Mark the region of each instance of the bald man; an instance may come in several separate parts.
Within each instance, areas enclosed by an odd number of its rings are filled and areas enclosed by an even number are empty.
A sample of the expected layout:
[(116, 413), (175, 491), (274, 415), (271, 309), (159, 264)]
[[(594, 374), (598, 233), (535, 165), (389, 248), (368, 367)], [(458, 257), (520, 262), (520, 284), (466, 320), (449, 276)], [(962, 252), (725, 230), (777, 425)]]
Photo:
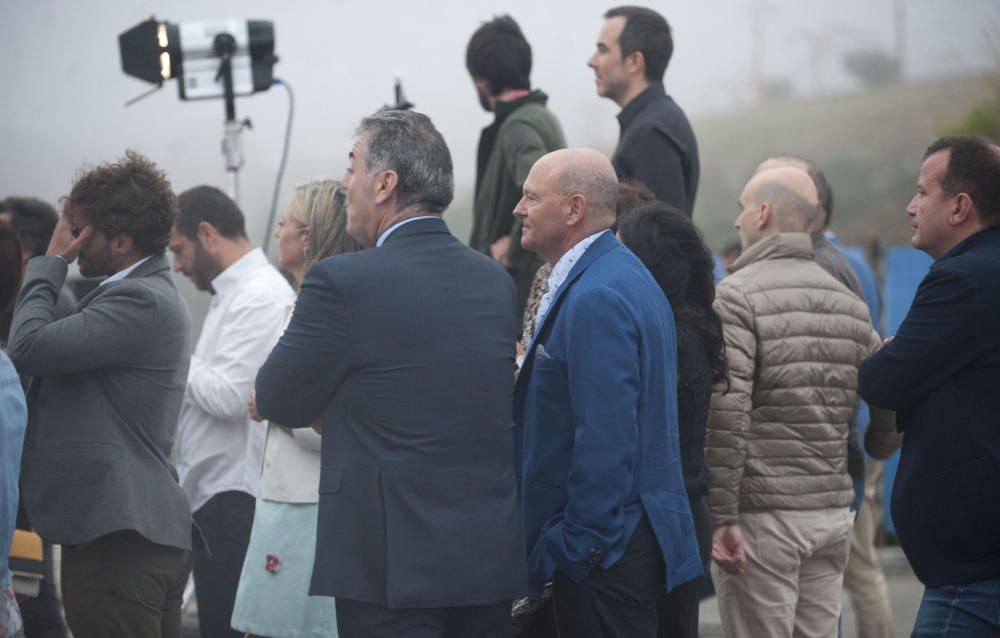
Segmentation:
[[(885, 578), (875, 547), (875, 540), (882, 504), (876, 487), (883, 481), (884, 461), (865, 458), (859, 434), (867, 429), (870, 420), (868, 406), (861, 401), (850, 423), (848, 438), (848, 471), (853, 481), (854, 501), (851, 507), (856, 515), (852, 536), (850, 555), (844, 577), (844, 589), (849, 595), (855, 611), (857, 634), (866, 638), (890, 638), (894, 635), (892, 615)], [(811, 160), (799, 156), (779, 155), (767, 159), (758, 166), (756, 172), (783, 166), (792, 166), (805, 171), (813, 181), (818, 197), (818, 213), (809, 227), (815, 262), (867, 303), (876, 331), (879, 325), (878, 314), (881, 308), (881, 297), (875, 273), (861, 257), (849, 257), (827, 234), (833, 210), (833, 191), (823, 171)]]
[[(712, 569), (725, 635), (741, 637), (828, 636), (835, 632), (840, 611), (842, 577), (850, 546), (852, 485), (847, 469), (847, 431), (857, 400), (857, 370), (864, 357), (880, 346), (864, 302), (815, 263), (808, 231), (816, 212), (817, 194), (811, 178), (797, 167), (785, 166), (760, 171), (749, 181), (739, 198), (740, 213), (736, 220), (743, 251), (717, 289), (716, 306), (723, 321), (730, 383), (713, 394), (706, 441), (706, 463), (713, 476), (708, 498), (714, 526)], [(872, 419), (892, 419), (890, 413), (878, 412)]]
[(521, 246), (540, 255), (553, 268), (538, 313), (537, 327), (515, 387), (515, 416), (521, 460), (522, 509), (527, 538), (530, 597), (538, 597), (546, 584), (551, 582), (559, 635), (653, 637), (656, 632), (655, 601), (665, 590), (700, 576), (702, 569), (680, 467), (676, 406), (676, 342), (673, 316), (663, 293), (639, 260), (616, 240), (610, 229), (614, 222), (618, 181), (609, 160), (595, 150), (569, 149), (542, 156), (531, 169), (514, 213), (522, 222)]

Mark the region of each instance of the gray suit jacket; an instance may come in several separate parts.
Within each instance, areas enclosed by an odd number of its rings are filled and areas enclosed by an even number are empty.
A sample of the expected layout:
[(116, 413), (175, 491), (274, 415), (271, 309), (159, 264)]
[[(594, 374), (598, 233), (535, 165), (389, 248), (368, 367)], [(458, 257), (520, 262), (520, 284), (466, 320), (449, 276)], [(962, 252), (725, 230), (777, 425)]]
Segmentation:
[(30, 260), (13, 318), (8, 353), (20, 373), (34, 378), (28, 392), (29, 418), (22, 463), (22, 495), (32, 527), (50, 543), (81, 544), (118, 530), (134, 530), (155, 543), (186, 549), (191, 547), (191, 513), (169, 458), (188, 369), (190, 346), (190, 316), (169, 275), (169, 263), (162, 254), (147, 260), (122, 280), (97, 287), (81, 301), (69, 316), (55, 321), (55, 305), (68, 268), (59, 257), (37, 257)]

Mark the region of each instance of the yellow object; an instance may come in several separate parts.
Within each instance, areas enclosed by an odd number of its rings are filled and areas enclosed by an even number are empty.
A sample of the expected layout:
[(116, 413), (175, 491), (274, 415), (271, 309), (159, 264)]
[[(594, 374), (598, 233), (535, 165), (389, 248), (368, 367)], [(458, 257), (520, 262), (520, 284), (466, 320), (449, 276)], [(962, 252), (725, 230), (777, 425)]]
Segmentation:
[(12, 575), (14, 593), (19, 595), (28, 596), (37, 596), (40, 584), (44, 574), (44, 563), (43, 544), (41, 538), (34, 532), (16, 529), (14, 535), (9, 558), (9, 564)]

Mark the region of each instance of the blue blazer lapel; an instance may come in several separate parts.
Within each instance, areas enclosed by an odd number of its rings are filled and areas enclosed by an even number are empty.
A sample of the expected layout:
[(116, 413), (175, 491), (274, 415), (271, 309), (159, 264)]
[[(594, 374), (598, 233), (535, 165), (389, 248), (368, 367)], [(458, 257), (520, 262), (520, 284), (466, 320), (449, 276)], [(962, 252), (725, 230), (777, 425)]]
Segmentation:
[(522, 379), (527, 377), (526, 371), (532, 364), (539, 337), (553, 319), (568, 289), (595, 260), (620, 244), (611, 232), (606, 232), (597, 239), (585, 252), (574, 266), (556, 293), (545, 316), (540, 324), (536, 325), (535, 331), (526, 353), (522, 367), (518, 375), (515, 392), (523, 383)]

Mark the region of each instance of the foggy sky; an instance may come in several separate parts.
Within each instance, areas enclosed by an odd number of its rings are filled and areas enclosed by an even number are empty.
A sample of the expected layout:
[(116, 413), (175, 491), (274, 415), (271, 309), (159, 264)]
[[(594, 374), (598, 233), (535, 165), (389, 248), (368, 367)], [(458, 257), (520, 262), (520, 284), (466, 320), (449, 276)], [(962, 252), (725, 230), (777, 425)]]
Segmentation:
[[(177, 192), (201, 183), (226, 185), (221, 148), (223, 101), (181, 102), (174, 83), (128, 109), (122, 104), (150, 86), (121, 73), (116, 36), (151, 15), (174, 22), (235, 18), (274, 20), (279, 61), (274, 73), (289, 82), (296, 93), (297, 107), (281, 206), (293, 185), (310, 179), (342, 176), (354, 128), (360, 118), (391, 100), (394, 74), (402, 74), (408, 98), (440, 127), (453, 153), (458, 197), (445, 218), (459, 237), (467, 240), (478, 133), (493, 117), (481, 110), (464, 66), (464, 48), (477, 25), (497, 14), (509, 13), (519, 22), (534, 51), (533, 85), (546, 91), (571, 146), (591, 146), (609, 153), (618, 139), (617, 106), (595, 95), (592, 71), (586, 67), (608, 3), (594, 0), (371, 2), (353, 0), (265, 1), (177, 0), (29, 1), (1, 0), (0, 33), (6, 55), (0, 56), (0, 132), (0, 195), (36, 195), (53, 202), (67, 192), (80, 165), (112, 159), (132, 147), (146, 154), (167, 171)], [(693, 119), (750, 103), (751, 11), (760, 10), (766, 76), (790, 80), (800, 94), (808, 95), (815, 85), (812, 52), (825, 43), (824, 87), (829, 93), (857, 90), (838, 58), (852, 48), (893, 48), (893, 6), (891, 0), (765, 0), (691, 0), (651, 4), (668, 18), (674, 31), (675, 53), (666, 74), (666, 88)], [(910, 0), (906, 4), (906, 78), (936, 78), (967, 74), (999, 65), (1000, 51), (988, 44), (987, 32), (1000, 33), (1000, 3), (993, 0)], [(243, 135), (246, 164), (241, 173), (241, 198), (253, 242), (261, 242), (283, 138), (287, 101), (282, 89), (277, 88), (237, 101), (237, 115), (251, 118), (254, 128)]]

